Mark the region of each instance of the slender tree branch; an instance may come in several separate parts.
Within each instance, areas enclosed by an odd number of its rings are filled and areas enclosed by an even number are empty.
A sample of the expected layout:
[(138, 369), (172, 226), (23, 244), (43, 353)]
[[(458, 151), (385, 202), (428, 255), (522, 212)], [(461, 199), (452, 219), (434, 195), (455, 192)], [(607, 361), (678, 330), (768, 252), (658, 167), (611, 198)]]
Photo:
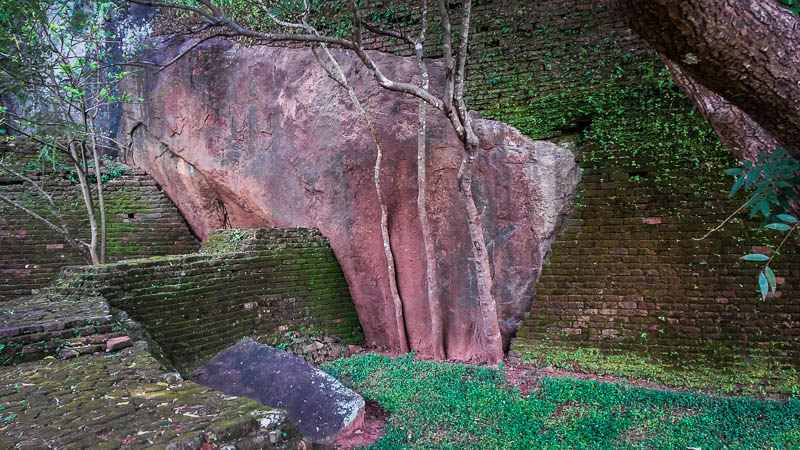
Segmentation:
[(727, 217), (718, 225), (714, 228), (709, 231), (703, 236), (699, 238), (691, 238), (696, 241), (701, 241), (707, 238), (713, 233), (720, 230), (721, 228), (729, 222), (740, 212), (748, 206), (752, 204), (757, 200), (759, 200), (763, 197), (759, 196), (749, 199), (736, 210)]
[(353, 18), (353, 41), (356, 47), (360, 49), (363, 48), (362, 35), (362, 21), (358, 5), (356, 0), (352, 0), (350, 1)]
[(455, 64), (453, 58), (453, 52), (451, 32), (451, 26), (447, 4), (447, 0), (437, 0), (442, 30), (442, 50), (445, 69), (445, 84), (443, 97), (444, 103), (443, 110), (447, 115), (451, 111), (453, 103), (453, 94), (455, 86), (454, 79)]
[(769, 266), (773, 259), (779, 254), (780, 250), (787, 241), (790, 236), (794, 231), (798, 229), (798, 226), (800, 226), (800, 222), (796, 222), (792, 227), (786, 234), (782, 240), (773, 252), (772, 256), (769, 259), (765, 265), (765, 267)]
[(454, 77), (454, 93), (456, 106), (456, 110), (466, 130), (472, 130), (468, 123), (470, 120), (468, 110), (463, 99), (464, 86), (466, 78), (466, 63), (468, 51), (468, 42), (470, 26), (471, 10), (471, 0), (463, 0), (462, 20), (459, 39), (459, 44), (457, 52), (456, 67)]
[(237, 35), (233, 33), (216, 33), (206, 37), (199, 40), (194, 43), (188, 48), (175, 57), (165, 64), (159, 67), (156, 71), (156, 74), (166, 69), (177, 62), (193, 50), (207, 41), (214, 38), (223, 37), (232, 38)]
[(375, 24), (362, 20), (361, 23), (364, 28), (373, 33), (379, 35), (398, 39), (409, 44), (414, 45), (415, 41), (410, 38), (409, 36), (404, 33), (391, 30), (387, 30), (382, 28)]

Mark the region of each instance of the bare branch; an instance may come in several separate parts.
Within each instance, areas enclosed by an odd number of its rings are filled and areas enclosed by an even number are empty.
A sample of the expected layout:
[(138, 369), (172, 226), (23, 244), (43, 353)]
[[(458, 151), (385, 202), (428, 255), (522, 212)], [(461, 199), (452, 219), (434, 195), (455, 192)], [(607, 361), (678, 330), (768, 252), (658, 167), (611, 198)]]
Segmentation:
[(409, 36), (404, 33), (391, 30), (387, 30), (379, 27), (378, 25), (362, 20), (361, 23), (364, 28), (371, 32), (375, 34), (398, 39), (412, 45), (415, 43)]
[(699, 238), (691, 238), (696, 241), (701, 241), (706, 239), (712, 234), (717, 231), (721, 229), (737, 215), (741, 211), (748, 206), (753, 204), (757, 200), (761, 198), (759, 195), (748, 200), (743, 204), (736, 210), (727, 217), (719, 224), (714, 228), (707, 232), (706, 234)]
[(52, 208), (57, 208), (51, 196), (39, 186), (39, 184), (34, 181), (30, 178), (26, 176), (21, 173), (15, 171), (0, 161), (0, 169), (26, 182), (32, 186), (41, 196), (45, 198)]
[[(45, 218), (33, 211), (18, 203), (1, 193), (0, 194), (0, 201), (8, 204), (22, 211), (26, 214), (42, 223), (63, 237), (67, 243), (80, 251), (82, 254), (89, 246), (88, 244), (80, 240), (72, 238), (67, 230), (62, 229)], [(81, 248), (82, 246), (86, 248)]]
[(209, 14), (208, 12), (201, 8), (194, 7), (189, 5), (170, 2), (155, 1), (147, 0), (127, 0), (133, 3), (145, 6), (156, 7), (163, 7), (189, 11), (194, 12), (210, 19), (214, 19), (214, 16)]
[(455, 67), (453, 57), (451, 31), (451, 27), (446, 0), (437, 0), (439, 10), (442, 29), (442, 49), (445, 68), (445, 85), (443, 97), (444, 103), (444, 110), (447, 115), (452, 108), (454, 87), (454, 75)]
[(454, 77), (454, 96), (456, 105), (456, 109), (466, 129), (472, 129), (468, 124), (470, 119), (467, 108), (463, 100), (464, 85), (466, 78), (466, 62), (468, 50), (468, 43), (471, 13), (471, 0), (464, 0), (462, 7), (462, 18), (457, 55), (456, 66)]
[(219, 37), (225, 37), (232, 38), (236, 36), (236, 34), (230, 33), (217, 33), (201, 39), (194, 43), (187, 49), (183, 51), (178, 55), (162, 66), (155, 72), (158, 73), (164, 70), (172, 65), (178, 61), (190, 52), (205, 42), (211, 39)]
[(358, 5), (356, 0), (351, 0), (351, 6), (353, 17), (353, 37), (355, 46), (359, 49), (363, 48), (362, 36), (361, 25), (362, 21)]

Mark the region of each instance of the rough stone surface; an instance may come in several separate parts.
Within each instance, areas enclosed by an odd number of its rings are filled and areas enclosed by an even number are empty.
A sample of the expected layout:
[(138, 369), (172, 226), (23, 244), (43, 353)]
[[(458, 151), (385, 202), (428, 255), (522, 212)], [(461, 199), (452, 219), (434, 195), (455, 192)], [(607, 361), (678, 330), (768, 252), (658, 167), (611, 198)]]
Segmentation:
[(83, 296), (71, 297), (53, 293), (48, 291), (34, 296), (24, 297), (5, 302), (0, 315), (0, 365), (10, 365), (57, 356), (63, 359), (67, 359), (83, 354), (89, 354), (105, 350), (107, 342), (126, 334), (127, 322), (118, 317), (112, 316), (109, 306), (104, 299), (93, 294)]
[(258, 402), (287, 410), (290, 419), (300, 433), (319, 443), (332, 443), (340, 434), (354, 432), (363, 424), (365, 403), (362, 397), (344, 386), (334, 378), (295, 355), (248, 340), (244, 340), (220, 353), (189, 376), (191, 380), (229, 394), (249, 398)]
[[(126, 89), (145, 99), (145, 103), (128, 105), (123, 112), (123, 133), (132, 143), (125, 160), (144, 169), (160, 183), (201, 238), (220, 227), (279, 226), (318, 227), (328, 237), (345, 273), (369, 344), (398, 346), (379, 225), (379, 211), (372, 175), (375, 156), (375, 146), (344, 92), (324, 74), (308, 49), (246, 48), (221, 40), (210, 40), (159, 74), (148, 72), (127, 81)], [(530, 307), (543, 258), (578, 179), (573, 154), (568, 148), (528, 139), (512, 128), (496, 122), (477, 120), (475, 125), (483, 147), (476, 168), (475, 191), (491, 256), (502, 333), (507, 344)], [(380, 89), (349, 53), (335, 53), (364, 104), (372, 111), (386, 153), (382, 175), (389, 212), (389, 222), (410, 347), (426, 355), (430, 350), (430, 326), (416, 200), (416, 100)], [(437, 112), (429, 111), (428, 206), (437, 255), (440, 290), (437, 307), (442, 311), (446, 349), (450, 358), (465, 360), (481, 357), (473, 343), (480, 320), (465, 216), (455, 177), (464, 151), (450, 125)], [(376, 60), (395, 79), (414, 82), (415, 60), (375, 53)], [(167, 62), (194, 41), (160, 43), (143, 58), (157, 64)], [(433, 91), (438, 90), (443, 77), (440, 63), (430, 63)]]
[(83, 448), (102, 449), (135, 448), (210, 449), (233, 445), (238, 449), (279, 448), (294, 449), (310, 447), (287, 420), (285, 411), (263, 406), (253, 401), (229, 396), (192, 382), (182, 380), (177, 374), (166, 372), (149, 353), (143, 341), (115, 355), (99, 354), (75, 358), (68, 361), (45, 360), (0, 368), (0, 448), (40, 449), (45, 448)]

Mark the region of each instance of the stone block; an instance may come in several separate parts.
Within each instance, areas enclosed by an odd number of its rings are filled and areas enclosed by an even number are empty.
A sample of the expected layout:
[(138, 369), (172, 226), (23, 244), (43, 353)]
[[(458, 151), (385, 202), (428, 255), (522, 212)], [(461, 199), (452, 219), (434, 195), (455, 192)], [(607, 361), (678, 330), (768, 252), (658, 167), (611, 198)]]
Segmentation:
[(128, 336), (123, 336), (119, 337), (110, 339), (106, 342), (105, 349), (106, 352), (112, 352), (117, 351), (123, 349), (132, 345), (132, 339)]
[(300, 433), (321, 444), (330, 444), (341, 434), (353, 432), (363, 425), (365, 401), (356, 393), (346, 388), (329, 375), (315, 368), (299, 357), (252, 341), (245, 340), (221, 352), (210, 361), (191, 374), (189, 379), (229, 394), (246, 397), (263, 404), (286, 409), (290, 419)]

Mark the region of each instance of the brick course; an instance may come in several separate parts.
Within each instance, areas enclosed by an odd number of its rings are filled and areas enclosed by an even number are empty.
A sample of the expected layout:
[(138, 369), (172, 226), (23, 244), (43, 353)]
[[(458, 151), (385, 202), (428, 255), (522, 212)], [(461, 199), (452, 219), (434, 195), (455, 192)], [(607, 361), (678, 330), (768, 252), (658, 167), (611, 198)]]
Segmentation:
[[(133, 258), (186, 253), (196, 250), (199, 245), (178, 210), (151, 178), (140, 169), (125, 171), (122, 176), (109, 180), (104, 189), (107, 212), (107, 260), (111, 262)], [(0, 303), (22, 296), (35, 294), (53, 280), (63, 266), (87, 263), (84, 259), (57, 234), (40, 221), (32, 218), (13, 206), (0, 202)], [(71, 232), (88, 242), (88, 221), (82, 199), (76, 184), (64, 178), (64, 172), (43, 176), (28, 170), (28, 175), (53, 197), (55, 204), (59, 206)], [(46, 203), (26, 185), (20, 184), (19, 180), (0, 171), (0, 192), (58, 224), (47, 211)]]
[(784, 247), (781, 255), (770, 265), (781, 278), (777, 291), (762, 301), (757, 285), (757, 274), (764, 264), (741, 261), (740, 256), (781, 240), (778, 231), (755, 232), (760, 222), (736, 220), (703, 241), (696, 241), (742, 204), (744, 196), (728, 200), (729, 179), (720, 174), (722, 168), (694, 169), (649, 166), (645, 163), (634, 164), (620, 149), (614, 159), (592, 163), (584, 170), (576, 205), (543, 270), (533, 307), (511, 347), (518, 354), (541, 347), (557, 348), (594, 347), (609, 350), (628, 349), (659, 357), (709, 357), (721, 363), (728, 355), (762, 351), (775, 358), (798, 363), (800, 357), (800, 279), (794, 276), (800, 269), (800, 238), (794, 236)]
[(315, 229), (291, 229), (266, 228), (247, 230), (220, 230), (213, 232), (199, 253), (128, 261), (107, 265), (66, 268), (54, 291), (73, 295), (77, 292), (95, 293), (105, 298), (113, 307), (124, 311), (141, 324), (162, 351), (162, 356), (182, 372), (187, 373), (205, 362), (218, 352), (247, 336), (271, 339), (283, 332), (307, 329), (337, 336), (345, 343), (357, 343), (363, 340), (358, 319), (346, 281), (327, 240)]

